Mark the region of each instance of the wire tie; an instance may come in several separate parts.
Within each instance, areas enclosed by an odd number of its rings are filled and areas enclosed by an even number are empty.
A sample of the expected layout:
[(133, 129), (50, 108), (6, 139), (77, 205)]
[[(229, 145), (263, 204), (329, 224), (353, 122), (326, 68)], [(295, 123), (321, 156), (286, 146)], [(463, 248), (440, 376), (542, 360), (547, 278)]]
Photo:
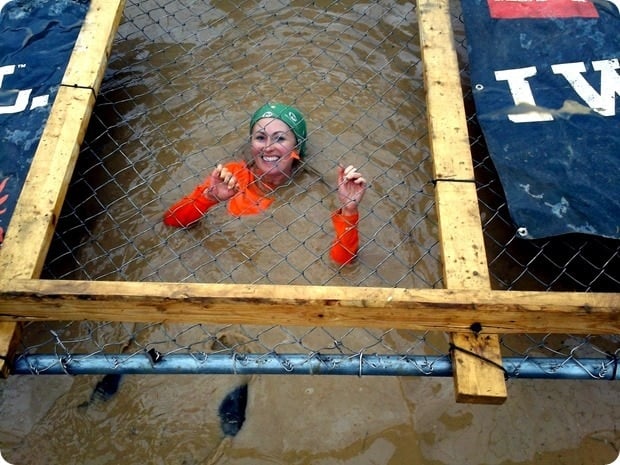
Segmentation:
[(153, 348), (152, 348), (147, 351), (147, 354), (150, 358), (153, 364), (155, 364), (159, 362), (163, 359), (163, 355), (160, 352)]
[(456, 350), (474, 357), (500, 369), (504, 374), (505, 379), (508, 379), (509, 374), (505, 368), (500, 364), (496, 362), (471, 351), (458, 346), (453, 343), (450, 343), (449, 346), (450, 347), (449, 351), (452, 355)]
[(615, 353), (613, 354), (609, 354), (608, 352), (608, 356), (610, 357), (613, 364), (612, 375), (610, 379), (612, 381), (616, 379), (617, 372), (618, 368), (618, 357)]

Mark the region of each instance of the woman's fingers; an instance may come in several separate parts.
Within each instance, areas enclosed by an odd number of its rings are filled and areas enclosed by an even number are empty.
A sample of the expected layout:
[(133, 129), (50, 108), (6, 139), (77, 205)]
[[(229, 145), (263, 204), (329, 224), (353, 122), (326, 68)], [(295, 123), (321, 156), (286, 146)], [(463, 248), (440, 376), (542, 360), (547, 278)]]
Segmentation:
[(352, 165), (348, 165), (344, 170), (344, 175), (347, 176), (352, 172), (355, 172), (356, 170), (356, 168)]
[(352, 165), (348, 165), (344, 170), (343, 174), (345, 179), (348, 180), (352, 179), (355, 176), (356, 172), (356, 168)]
[(341, 171), (342, 175), (342, 181), (351, 181), (358, 185), (362, 185), (366, 184), (366, 181), (362, 174), (358, 172), (356, 168), (352, 165), (349, 165)]
[(219, 171), (219, 177), (221, 181), (225, 184), (228, 189), (235, 189), (237, 186), (237, 182), (236, 178), (232, 172), (226, 168), (222, 168), (220, 164), (216, 169)]
[(230, 199), (239, 188), (237, 179), (231, 171), (226, 168), (221, 164), (218, 164), (212, 172), (210, 186), (207, 191), (208, 196), (213, 199), (219, 201), (224, 201)]

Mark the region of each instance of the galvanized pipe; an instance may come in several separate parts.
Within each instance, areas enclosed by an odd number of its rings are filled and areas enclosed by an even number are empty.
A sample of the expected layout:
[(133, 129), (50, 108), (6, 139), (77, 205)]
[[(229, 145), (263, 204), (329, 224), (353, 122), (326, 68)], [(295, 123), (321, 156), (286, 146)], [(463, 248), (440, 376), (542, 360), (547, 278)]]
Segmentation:
[[(171, 354), (159, 357), (146, 353), (134, 354), (105, 354), (61, 356), (54, 354), (43, 354), (21, 355), (14, 362), (11, 373), (24, 375), (33, 374), (43, 375), (62, 374), (76, 375), (93, 374), (273, 374), (315, 375), (398, 376), (417, 376), (450, 377), (453, 373), (450, 358), (446, 356), (359, 355), (287, 354), (207, 354), (203, 353), (183, 354)], [(617, 359), (531, 358), (508, 357), (502, 360), (506, 378), (620, 380)]]

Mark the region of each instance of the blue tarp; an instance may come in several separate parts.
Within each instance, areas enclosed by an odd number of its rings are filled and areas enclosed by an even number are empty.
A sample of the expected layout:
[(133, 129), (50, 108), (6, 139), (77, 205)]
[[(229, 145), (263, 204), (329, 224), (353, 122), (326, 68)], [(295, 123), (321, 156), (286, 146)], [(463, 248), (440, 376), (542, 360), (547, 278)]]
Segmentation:
[(620, 1), (548, 0), (463, 0), (462, 5), (468, 46), (472, 85), (478, 118), (491, 156), (506, 195), (509, 210), (520, 237), (538, 238), (570, 233), (583, 233), (620, 239), (620, 111)]
[(88, 1), (62, 0), (0, 0), (0, 237), (1, 242), (14, 209), (49, 114), (53, 102), (88, 8)]

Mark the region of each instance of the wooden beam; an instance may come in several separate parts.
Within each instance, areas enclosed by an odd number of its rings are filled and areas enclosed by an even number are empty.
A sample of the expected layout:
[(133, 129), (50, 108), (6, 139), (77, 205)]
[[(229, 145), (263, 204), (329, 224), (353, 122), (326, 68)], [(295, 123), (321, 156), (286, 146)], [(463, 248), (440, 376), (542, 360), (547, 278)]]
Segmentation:
[(87, 320), (133, 322), (213, 323), (271, 325), (361, 327), (390, 328), (420, 330), (460, 331), (470, 337), (472, 324), (479, 327), (481, 340), (494, 333), (535, 333), (620, 334), (620, 293), (562, 293), (472, 290), (379, 288), (365, 287), (251, 285), (229, 284), (125, 282), (18, 279), (0, 281), (0, 320), (55, 321)]
[(88, 121), (95, 99), (91, 89), (61, 87), (58, 91), (51, 113), (44, 130), (9, 226), (0, 257), (0, 277), (28, 278), (40, 275), (73, 170)]
[(62, 81), (63, 86), (90, 88), (96, 96), (98, 94), (109, 59), (113, 41), (124, 12), (125, 0), (91, 0), (89, 9), (76, 42)]
[[(451, 22), (449, 0), (418, 0), (418, 15), (427, 99), (428, 128), (436, 183), (436, 204), (439, 221), (440, 239), (444, 269), (444, 284), (447, 288), (490, 289), (490, 283), (479, 214), (458, 63)], [(503, 371), (497, 366), (501, 363), (499, 337), (495, 335), (482, 335), (472, 332), (468, 334), (451, 334), (451, 343), (457, 349), (452, 353), (456, 402), (489, 403), (493, 404), (504, 403), (507, 394)]]
[[(70, 88), (60, 86), (52, 110), (9, 225), (0, 256), (0, 278), (34, 278), (40, 275), (75, 162), (91, 109), (94, 103), (94, 95), (90, 89)], [(8, 375), (8, 370), (5, 360), (10, 358), (17, 341), (15, 323), (2, 322), (0, 326), (0, 352), (4, 357), (0, 362), (0, 371), (4, 377)]]
[[(40, 275), (80, 148), (109, 56), (111, 45), (123, 11), (124, 0), (92, 0), (60, 86), (9, 225), (0, 255), (0, 279), (19, 278), (34, 278)], [(9, 375), (5, 360), (10, 357), (16, 339), (14, 335), (17, 328), (15, 323), (1, 322), (0, 327), (0, 354), (5, 358), (0, 361), (0, 371), (3, 376)]]
[[(468, 182), (442, 182), (437, 182), (436, 191), (437, 207), (439, 212), (440, 238), (444, 268), (444, 281), (448, 289), (454, 288), (488, 290), (490, 286), (486, 256), (482, 233), (475, 184)], [(504, 402), (507, 395), (503, 371), (498, 368), (501, 364), (501, 349), (498, 335), (483, 334), (473, 331), (468, 334), (451, 334), (451, 343), (457, 350), (453, 351), (454, 381), (457, 394), (457, 401), (462, 402), (498, 404)], [(537, 332), (545, 332), (543, 325)], [(498, 332), (507, 332), (502, 330), (498, 327)]]
[(449, 9), (449, 0), (418, 0), (417, 4), (420, 40), (424, 69), (425, 89), (428, 108), (427, 113), (427, 122), (431, 148), (433, 155), (433, 170), (435, 179), (467, 181), (474, 181), (474, 173), (470, 155), (469, 139), (460, 80), (460, 72), (455, 49)]

